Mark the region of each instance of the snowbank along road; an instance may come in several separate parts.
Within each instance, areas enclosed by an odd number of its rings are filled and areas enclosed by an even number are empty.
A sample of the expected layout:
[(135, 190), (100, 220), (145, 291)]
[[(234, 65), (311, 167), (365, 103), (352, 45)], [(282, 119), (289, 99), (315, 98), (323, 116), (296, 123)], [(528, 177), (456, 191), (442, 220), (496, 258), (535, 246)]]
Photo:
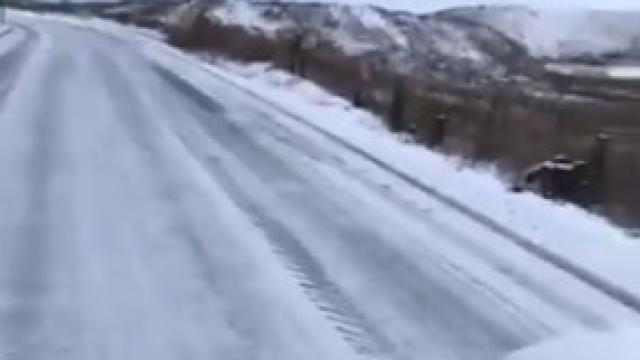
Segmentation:
[(188, 59), (162, 51), (142, 50), (126, 31), (108, 33), (60, 20), (13, 14), (13, 46), (0, 47), (0, 339), (0, 359), (158, 359), (318, 359), (433, 359), (490, 360), (563, 332), (617, 327), (638, 322), (635, 312), (570, 275), (533, 256), (472, 219), (434, 200), (424, 200), (424, 208), (405, 203), (352, 167), (353, 163), (367, 161), (316, 135), (279, 110), (210, 73), (191, 68), (189, 76), (175, 64), (189, 65)]

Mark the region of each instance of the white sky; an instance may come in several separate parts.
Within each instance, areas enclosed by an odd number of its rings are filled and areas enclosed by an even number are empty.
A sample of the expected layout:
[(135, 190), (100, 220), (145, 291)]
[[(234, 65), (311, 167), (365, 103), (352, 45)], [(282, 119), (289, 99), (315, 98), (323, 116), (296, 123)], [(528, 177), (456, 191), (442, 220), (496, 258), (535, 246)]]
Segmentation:
[[(528, 5), (535, 8), (577, 8), (612, 9), (625, 9), (640, 10), (640, 0), (330, 0), (333, 2), (337, 2), (355, 4), (374, 4), (389, 8), (402, 9), (421, 12), (437, 10), (445, 8), (466, 5), (494, 4), (503, 5), (521, 4)], [(315, 1), (313, 0), (297, 0), (300, 1)]]

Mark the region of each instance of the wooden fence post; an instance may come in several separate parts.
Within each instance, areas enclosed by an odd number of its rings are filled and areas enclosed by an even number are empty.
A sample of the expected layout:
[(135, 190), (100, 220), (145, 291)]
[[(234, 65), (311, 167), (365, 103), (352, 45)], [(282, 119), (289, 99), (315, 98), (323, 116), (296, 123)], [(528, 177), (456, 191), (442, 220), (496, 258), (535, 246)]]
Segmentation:
[(605, 205), (607, 189), (607, 167), (607, 162), (610, 146), (611, 137), (603, 132), (597, 134), (589, 161), (589, 181), (591, 189), (590, 193), (590, 203), (594, 206), (600, 207)]
[(406, 101), (405, 84), (403, 78), (399, 75), (397, 75), (394, 80), (391, 103), (389, 113), (390, 127), (392, 131), (396, 132), (401, 131), (404, 123)]
[(297, 33), (292, 36), (289, 46), (289, 69), (292, 74), (298, 74), (299, 70), (300, 59), (302, 47), (302, 34)]
[(432, 122), (431, 131), (429, 135), (427, 147), (431, 148), (435, 148), (441, 146), (444, 142), (446, 134), (446, 130), (448, 119), (447, 115), (443, 113), (436, 115)]
[(356, 80), (353, 85), (352, 94), (352, 102), (354, 106), (360, 108), (365, 106), (365, 90), (370, 83), (371, 79), (371, 64), (365, 60), (357, 61), (358, 72)]
[(310, 56), (311, 52), (317, 48), (318, 44), (318, 39), (315, 34), (307, 30), (303, 30), (295, 34), (290, 44), (290, 69), (292, 73), (301, 77), (307, 77), (307, 72), (308, 59)]

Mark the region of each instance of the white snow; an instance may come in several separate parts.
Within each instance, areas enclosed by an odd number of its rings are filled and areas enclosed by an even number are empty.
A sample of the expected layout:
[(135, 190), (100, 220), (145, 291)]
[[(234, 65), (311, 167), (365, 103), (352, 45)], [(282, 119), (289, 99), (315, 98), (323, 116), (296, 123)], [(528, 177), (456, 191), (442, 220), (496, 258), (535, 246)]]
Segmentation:
[(233, 25), (242, 26), (250, 30), (264, 32), (268, 35), (273, 36), (279, 30), (288, 27), (288, 22), (272, 21), (264, 18), (257, 7), (243, 1), (235, 1), (227, 3), (223, 6), (215, 7), (208, 14), (213, 20), (220, 21), (226, 25)]
[(607, 71), (609, 77), (618, 79), (635, 80), (640, 79), (640, 66), (620, 66), (616, 67), (614, 66), (608, 68)]
[(608, 360), (612, 359), (619, 360), (635, 360), (640, 359), (640, 330), (633, 330), (620, 331), (605, 333), (582, 333), (567, 335), (561, 337), (517, 352), (507, 357), (505, 360)]
[(469, 38), (466, 32), (460, 28), (452, 24), (440, 22), (436, 22), (431, 24), (427, 31), (432, 31), (435, 35), (431, 38), (434, 48), (438, 50), (441, 53), (452, 57), (480, 62), (488, 61), (487, 57)]
[(545, 66), (548, 71), (560, 74), (567, 75), (588, 77), (607, 78), (622, 80), (636, 80), (640, 79), (640, 66), (596, 66), (567, 64), (554, 64), (552, 63)]
[(372, 29), (379, 29), (385, 31), (390, 36), (397, 45), (404, 47), (408, 47), (408, 40), (401, 30), (380, 15), (379, 11), (370, 6), (356, 6), (352, 8), (353, 14), (359, 19), (365, 27)]

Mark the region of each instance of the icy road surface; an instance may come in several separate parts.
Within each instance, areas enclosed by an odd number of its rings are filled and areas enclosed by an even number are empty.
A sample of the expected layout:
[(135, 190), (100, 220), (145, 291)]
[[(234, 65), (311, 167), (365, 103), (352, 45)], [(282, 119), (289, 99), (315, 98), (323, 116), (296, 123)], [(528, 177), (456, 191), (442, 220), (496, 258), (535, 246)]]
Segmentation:
[(198, 78), (208, 86), (205, 92), (184, 78), (177, 68), (168, 66), (123, 37), (48, 19), (16, 17), (12, 35), (17, 45), (0, 54), (0, 308), (0, 360), (76, 359), (133, 360), (197, 359), (246, 360), (432, 359), (489, 360), (563, 332), (584, 329), (606, 329), (637, 321), (636, 315), (624, 306), (517, 247), (481, 225), (434, 200), (421, 208), (406, 203), (350, 166), (363, 159), (295, 124), (286, 114), (205, 71)]

